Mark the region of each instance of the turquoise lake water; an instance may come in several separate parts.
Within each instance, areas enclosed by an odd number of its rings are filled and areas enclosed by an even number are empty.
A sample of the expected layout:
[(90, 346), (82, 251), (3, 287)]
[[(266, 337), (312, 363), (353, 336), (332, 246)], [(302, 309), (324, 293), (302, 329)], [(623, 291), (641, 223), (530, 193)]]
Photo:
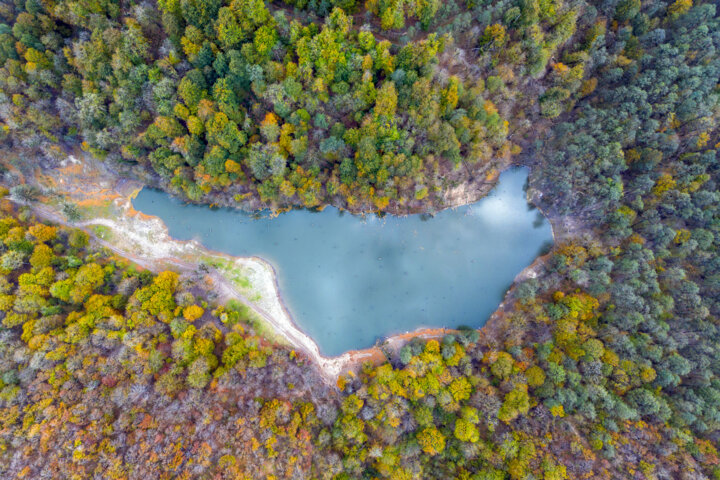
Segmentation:
[(185, 204), (160, 191), (144, 188), (133, 202), (135, 209), (162, 218), (172, 237), (183, 240), (194, 239), (211, 249), (237, 256), (260, 256), (274, 265), (284, 302), (297, 324), (316, 341), (323, 355), (338, 355), (348, 350), (368, 347), (381, 337), (422, 327), (482, 326), (497, 307), (516, 275), (533, 261), (552, 240), (551, 227), (541, 214), (527, 203), (524, 189), (528, 170), (517, 168), (502, 173), (497, 187), (486, 197), (474, 204), (440, 212), (433, 217), (416, 215), (405, 217), (355, 216), (330, 207), (321, 212), (295, 210), (273, 218), (256, 218), (240, 211)]

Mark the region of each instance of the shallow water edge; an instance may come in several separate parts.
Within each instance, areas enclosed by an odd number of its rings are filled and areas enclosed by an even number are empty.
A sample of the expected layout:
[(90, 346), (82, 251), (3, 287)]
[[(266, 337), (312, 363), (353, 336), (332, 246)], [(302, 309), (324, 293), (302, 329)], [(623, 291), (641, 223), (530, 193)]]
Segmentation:
[(542, 215), (528, 204), (524, 187), (528, 169), (518, 168), (503, 172), (497, 187), (488, 196), (473, 204), (439, 212), (434, 216), (354, 216), (330, 207), (320, 212), (294, 210), (272, 217), (257, 217), (237, 210), (221, 209), (185, 204), (159, 191), (144, 188), (132, 202), (135, 209), (162, 219), (173, 239), (194, 241), (208, 248), (234, 256), (258, 256), (274, 267), (283, 300), (297, 325), (318, 343), (324, 355), (338, 355), (346, 351), (366, 348), (396, 332), (405, 332), (430, 327), (482, 326), (496, 308), (517, 274), (534, 260), (552, 240), (552, 229)]

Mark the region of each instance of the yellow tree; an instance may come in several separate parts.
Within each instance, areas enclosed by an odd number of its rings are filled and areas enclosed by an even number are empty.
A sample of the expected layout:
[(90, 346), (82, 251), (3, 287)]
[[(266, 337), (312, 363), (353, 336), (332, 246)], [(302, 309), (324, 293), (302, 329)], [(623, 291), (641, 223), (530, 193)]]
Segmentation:
[(187, 321), (192, 322), (201, 317), (204, 313), (204, 309), (196, 305), (191, 305), (184, 308), (183, 312), (183, 316)]
[(427, 427), (417, 435), (418, 442), (425, 453), (433, 456), (443, 452), (445, 447), (445, 437), (436, 427)]

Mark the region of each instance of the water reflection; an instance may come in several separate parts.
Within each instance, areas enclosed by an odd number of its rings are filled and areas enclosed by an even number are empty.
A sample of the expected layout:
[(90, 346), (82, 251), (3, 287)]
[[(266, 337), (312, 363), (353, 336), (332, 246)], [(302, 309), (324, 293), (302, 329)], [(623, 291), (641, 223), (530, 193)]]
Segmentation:
[(288, 212), (271, 219), (265, 214), (259, 217), (231, 209), (214, 209), (184, 204), (159, 191), (144, 189), (133, 202), (135, 209), (163, 218), (174, 238), (195, 239), (209, 248), (235, 255), (257, 255), (275, 264), (283, 297), (297, 323), (314, 338), (325, 354), (335, 355), (348, 350), (371, 346), (378, 337), (423, 326), (482, 325), (497, 306), (514, 277), (537, 256), (552, 238), (550, 227), (539, 211), (528, 209), (524, 188), (528, 177), (525, 168), (503, 172), (497, 186), (489, 196), (475, 204), (430, 215), (415, 215), (404, 217), (367, 215), (353, 216), (329, 207), (318, 213), (302, 210)]

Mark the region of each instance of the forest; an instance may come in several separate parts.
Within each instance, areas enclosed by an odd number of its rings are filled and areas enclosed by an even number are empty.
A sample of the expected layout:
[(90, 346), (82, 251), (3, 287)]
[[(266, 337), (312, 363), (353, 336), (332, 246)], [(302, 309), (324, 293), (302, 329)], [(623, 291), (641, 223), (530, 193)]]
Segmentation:
[[(97, 157), (138, 166), (151, 181), (189, 200), (250, 208), (335, 205), (358, 211), (418, 211), (443, 207), (442, 191), (460, 181), (491, 178), (522, 148), (509, 140), (510, 119), (540, 101), (545, 115), (556, 116), (564, 103), (592, 87), (582, 82), (584, 64), (593, 47), (591, 40), (577, 47), (570, 67), (557, 62), (551, 88), (542, 99), (515, 93), (544, 73), (549, 61), (577, 29), (579, 9), (555, 0), (512, 7), (450, 3), (441, 10), (437, 0), (425, 4), (381, 3), (305, 4), (279, 6), (255, 0), (220, 1), (166, 0), (157, 2), (53, 1), (4, 2), (0, 16), (0, 101), (5, 135), (29, 145), (77, 144)], [(412, 23), (399, 39), (394, 33)], [(429, 28), (442, 21), (443, 28)]]
[[(719, 165), (720, 21), (715, 2), (677, 0), (673, 2), (525, 0), (509, 1), (356, 1), (162, 0), (155, 2), (84, 0), (18, 0), (0, 6), (0, 140), (11, 148), (37, 151), (44, 162), (57, 161), (62, 149), (75, 146), (190, 201), (256, 208), (339, 206), (354, 211), (433, 211), (444, 206), (444, 193), (453, 186), (492, 182), (492, 172), (512, 163), (531, 166), (529, 191), (535, 203), (557, 224), (574, 226), (540, 261), (540, 274), (512, 287), (493, 331), (463, 328), (438, 340), (413, 340), (381, 364), (368, 364), (326, 386), (305, 356), (261, 337), (242, 304), (214, 304), (201, 277), (147, 272), (101, 248), (80, 231), (48, 224), (15, 202), (3, 199), (0, 226), (0, 471), (6, 478), (76, 478), (539, 479), (720, 479), (720, 169)], [(35, 198), (31, 189), (7, 181), (5, 195), (31, 203)]]

